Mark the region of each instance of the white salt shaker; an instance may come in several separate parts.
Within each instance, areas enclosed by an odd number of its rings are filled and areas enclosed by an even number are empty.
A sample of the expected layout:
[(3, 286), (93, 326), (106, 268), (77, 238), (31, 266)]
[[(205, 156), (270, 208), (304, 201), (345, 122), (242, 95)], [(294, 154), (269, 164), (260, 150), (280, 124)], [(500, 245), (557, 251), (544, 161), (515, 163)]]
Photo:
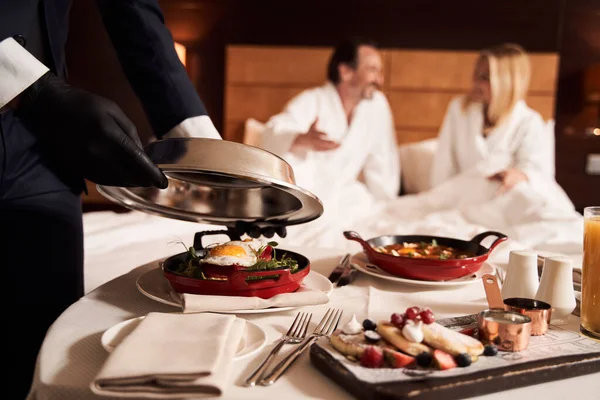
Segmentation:
[(552, 324), (559, 325), (566, 323), (567, 317), (572, 313), (576, 306), (576, 300), (573, 285), (573, 263), (572, 259), (562, 256), (554, 256), (545, 258), (540, 284), (535, 299), (549, 303), (552, 307)]
[(537, 253), (529, 250), (512, 250), (509, 255), (509, 262), (505, 279), (502, 285), (502, 295), (503, 299), (519, 297), (532, 299), (535, 298), (539, 285), (537, 259)]

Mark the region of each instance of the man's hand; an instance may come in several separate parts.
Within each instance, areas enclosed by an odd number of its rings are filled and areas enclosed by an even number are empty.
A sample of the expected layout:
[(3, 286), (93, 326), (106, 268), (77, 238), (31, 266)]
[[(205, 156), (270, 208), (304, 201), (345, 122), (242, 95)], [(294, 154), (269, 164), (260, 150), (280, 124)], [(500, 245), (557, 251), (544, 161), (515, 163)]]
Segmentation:
[(308, 149), (318, 151), (328, 151), (337, 149), (340, 145), (339, 143), (329, 140), (327, 134), (316, 129), (316, 127), (318, 120), (317, 118), (306, 133), (298, 135), (292, 146), (292, 150), (299, 149)]
[(70, 86), (49, 72), (23, 92), (16, 110), (19, 117), (36, 126), (42, 144), (50, 149), (49, 154), (62, 168), (68, 167), (73, 173), (99, 184), (114, 186), (133, 186), (166, 188), (168, 184), (167, 178), (143, 151), (135, 126), (115, 103), (89, 92)]
[(511, 189), (520, 182), (524, 181), (528, 181), (528, 177), (520, 170), (516, 168), (512, 168), (499, 172), (487, 178), (490, 180), (497, 181), (502, 185), (498, 190), (498, 194), (505, 193)]

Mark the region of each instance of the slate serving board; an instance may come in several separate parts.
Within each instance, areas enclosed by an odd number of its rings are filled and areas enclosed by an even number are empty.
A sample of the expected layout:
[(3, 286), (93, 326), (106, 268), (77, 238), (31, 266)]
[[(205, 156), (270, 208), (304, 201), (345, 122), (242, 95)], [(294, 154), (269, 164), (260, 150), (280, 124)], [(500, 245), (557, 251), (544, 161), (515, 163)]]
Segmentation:
[(433, 379), (428, 381), (372, 383), (359, 380), (326, 350), (317, 343), (310, 347), (310, 358), (313, 365), (322, 373), (337, 383), (355, 397), (362, 400), (406, 399), (417, 400), (439, 399), (450, 400), (487, 394), (500, 391), (588, 374), (600, 372), (600, 352), (591, 353), (583, 355), (573, 355), (558, 357), (489, 370), (482, 371), (458, 377)]

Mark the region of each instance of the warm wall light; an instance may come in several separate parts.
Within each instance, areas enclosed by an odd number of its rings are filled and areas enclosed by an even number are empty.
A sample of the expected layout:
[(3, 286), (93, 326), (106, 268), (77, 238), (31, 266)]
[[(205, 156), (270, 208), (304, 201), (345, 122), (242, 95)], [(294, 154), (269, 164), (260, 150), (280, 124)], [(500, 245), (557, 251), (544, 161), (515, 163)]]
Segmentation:
[(186, 64), (186, 47), (183, 45), (177, 42), (174, 42), (175, 49), (180, 60), (185, 67)]

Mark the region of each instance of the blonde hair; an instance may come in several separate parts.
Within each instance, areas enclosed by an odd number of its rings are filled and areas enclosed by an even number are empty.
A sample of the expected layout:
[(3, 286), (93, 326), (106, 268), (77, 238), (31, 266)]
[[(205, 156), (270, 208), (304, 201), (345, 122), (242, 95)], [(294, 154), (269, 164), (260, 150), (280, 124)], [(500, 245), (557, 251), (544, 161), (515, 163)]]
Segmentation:
[[(498, 125), (512, 110), (517, 102), (525, 99), (529, 86), (531, 72), (531, 68), (528, 55), (522, 47), (516, 44), (507, 43), (499, 46), (484, 50), (480, 54), (480, 60), (484, 58), (488, 61), (489, 69), (489, 75), (491, 94), (491, 100), (487, 112), (487, 116), (490, 123), (494, 126)], [(465, 108), (474, 101), (468, 95), (463, 106)]]

